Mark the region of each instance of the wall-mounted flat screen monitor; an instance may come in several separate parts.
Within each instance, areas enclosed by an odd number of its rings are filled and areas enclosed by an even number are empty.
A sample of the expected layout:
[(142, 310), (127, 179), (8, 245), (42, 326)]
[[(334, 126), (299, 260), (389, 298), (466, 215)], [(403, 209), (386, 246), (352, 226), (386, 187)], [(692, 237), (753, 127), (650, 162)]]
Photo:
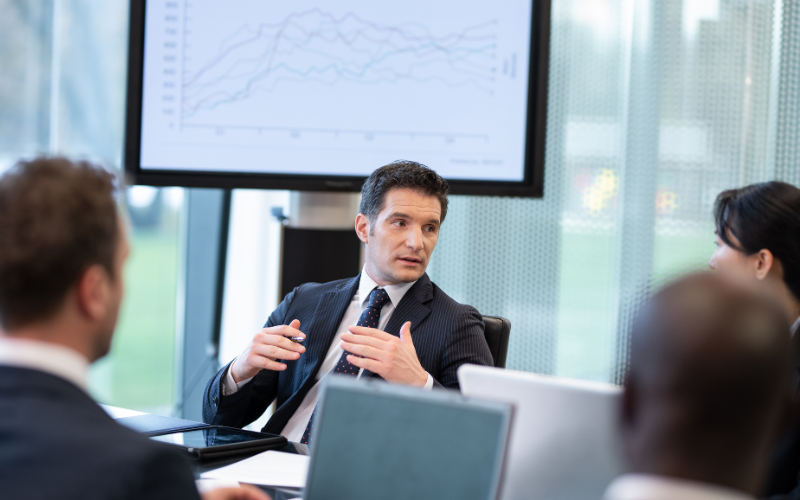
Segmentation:
[(132, 0), (125, 158), (126, 169), (139, 184), (204, 187), (318, 190), (357, 190), (373, 169), (398, 159), (413, 160), (428, 165), (450, 181), (454, 193), (542, 196), (550, 0), (405, 0), (397, 3), (368, 0)]

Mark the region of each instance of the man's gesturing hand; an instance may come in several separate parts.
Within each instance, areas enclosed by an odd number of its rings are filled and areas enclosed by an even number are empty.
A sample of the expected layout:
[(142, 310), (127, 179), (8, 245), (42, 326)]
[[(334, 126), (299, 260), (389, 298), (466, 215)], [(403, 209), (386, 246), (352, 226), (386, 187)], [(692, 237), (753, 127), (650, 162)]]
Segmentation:
[(301, 344), (293, 342), (289, 337), (300, 337), (305, 338), (305, 334), (299, 330), (300, 322), (295, 319), (288, 325), (282, 325), (263, 329), (255, 335), (252, 341), (245, 351), (236, 358), (230, 369), (234, 380), (238, 383), (254, 376), (262, 369), (281, 371), (286, 369), (286, 365), (278, 360), (296, 360), (306, 350)]
[(399, 338), (377, 329), (355, 326), (349, 328), (350, 333), (343, 333), (342, 338), (342, 346), (344, 350), (352, 354), (347, 356), (347, 360), (355, 366), (369, 370), (379, 375), (389, 382), (411, 385), (422, 387), (426, 384), (428, 375), (419, 362), (411, 337), (411, 322), (406, 322), (401, 329)]

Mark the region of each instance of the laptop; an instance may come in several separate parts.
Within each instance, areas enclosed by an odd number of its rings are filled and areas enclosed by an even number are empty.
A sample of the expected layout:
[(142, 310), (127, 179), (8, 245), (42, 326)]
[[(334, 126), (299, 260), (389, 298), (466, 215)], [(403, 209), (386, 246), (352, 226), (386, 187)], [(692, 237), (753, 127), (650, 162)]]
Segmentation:
[(512, 406), (508, 404), (470, 399), (455, 392), (438, 390), (426, 391), (416, 388), (392, 385), (376, 380), (357, 380), (351, 377), (331, 375), (326, 380), (312, 432), (309, 470), (303, 498), (307, 500), (492, 500), (497, 497), (512, 415)]
[(617, 435), (617, 418), (622, 388), (614, 385), (561, 378), (473, 365), (463, 365), (457, 372), (462, 393), (470, 397), (514, 403), (515, 412), (501, 498), (505, 500), (531, 499), (540, 500), (591, 500), (601, 498), (607, 485), (624, 470)]

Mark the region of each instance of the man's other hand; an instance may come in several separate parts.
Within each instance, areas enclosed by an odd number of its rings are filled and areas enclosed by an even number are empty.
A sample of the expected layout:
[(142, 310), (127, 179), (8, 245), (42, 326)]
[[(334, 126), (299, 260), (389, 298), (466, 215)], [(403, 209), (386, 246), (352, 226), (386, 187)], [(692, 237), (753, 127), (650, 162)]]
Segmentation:
[(202, 493), (201, 496), (202, 500), (271, 500), (270, 496), (258, 489), (253, 487), (244, 485), (243, 487), (218, 488)]
[(399, 338), (377, 329), (355, 326), (349, 327), (349, 332), (342, 335), (342, 349), (352, 354), (347, 356), (348, 361), (359, 368), (363, 368), (377, 374), (389, 382), (424, 387), (428, 379), (428, 375), (419, 362), (411, 337), (411, 322), (406, 322), (401, 329)]
[(242, 354), (238, 356), (231, 366), (231, 374), (237, 383), (255, 376), (260, 370), (265, 369), (276, 371), (286, 370), (286, 365), (279, 360), (297, 360), (305, 350), (304, 346), (291, 340), (291, 337), (305, 338), (305, 334), (299, 330), (300, 321), (295, 319), (288, 325), (282, 325), (263, 329), (255, 335), (252, 341)]

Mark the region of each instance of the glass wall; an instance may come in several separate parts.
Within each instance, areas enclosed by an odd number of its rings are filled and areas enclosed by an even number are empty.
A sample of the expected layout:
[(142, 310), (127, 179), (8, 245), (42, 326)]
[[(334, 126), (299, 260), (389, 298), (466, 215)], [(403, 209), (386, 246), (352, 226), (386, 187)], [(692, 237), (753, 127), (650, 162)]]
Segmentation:
[[(705, 267), (713, 249), (712, 202), (722, 189), (774, 178), (800, 183), (800, 148), (798, 144), (800, 89), (800, 6), (784, 0), (553, 0), (544, 199), (455, 196), (429, 271), (432, 279), (457, 300), (474, 305), (483, 313), (508, 317), (512, 323), (508, 368), (597, 380), (620, 381), (627, 358), (627, 336), (634, 313), (649, 292), (680, 273)], [(84, 156), (118, 168), (122, 149), (128, 5), (124, 0), (0, 0), (0, 171), (18, 158), (47, 151)], [(127, 270), (128, 291), (112, 354), (93, 368), (92, 391), (102, 402), (165, 414), (174, 404), (175, 334), (183, 191), (135, 188), (128, 195), (133, 251)], [(272, 285), (237, 279), (251, 269), (261, 269), (252, 276), (271, 276), (269, 270), (248, 263), (265, 259), (261, 243), (245, 239), (230, 244), (228, 284), (235, 283), (253, 291), (253, 302), (226, 300), (225, 329), (238, 332), (260, 327), (274, 298), (261, 293)], [(254, 192), (236, 195), (232, 213), (272, 206)], [(266, 214), (231, 225), (274, 232), (276, 226)], [(236, 353), (240, 346), (223, 335), (223, 352)]]
[[(87, 158), (114, 169), (119, 169), (122, 149), (127, 51), (128, 2), (123, 0), (0, 0), (0, 151), (0, 172), (21, 157), (44, 153), (54, 153)], [(111, 354), (92, 367), (91, 390), (100, 402), (136, 409), (169, 413), (174, 399), (175, 319), (178, 267), (179, 225), (183, 204), (183, 191), (179, 189), (160, 190), (138, 187), (128, 190), (127, 197), (132, 253), (126, 270), (127, 290)]]
[(125, 296), (110, 355), (94, 364), (92, 372), (91, 386), (93, 394), (100, 402), (170, 416), (177, 397), (175, 384), (176, 354), (176, 314), (179, 270), (180, 228), (181, 213), (184, 206), (184, 191), (179, 188), (158, 189), (142, 186), (135, 186), (128, 189), (126, 204), (130, 222), (131, 252), (125, 271)]
[(455, 197), (430, 270), (431, 277), (458, 300), (475, 305), (482, 313), (509, 317), (512, 327), (507, 368), (606, 381), (620, 381), (627, 361), (627, 336), (634, 313), (649, 292), (680, 273), (705, 268), (714, 248), (712, 205), (716, 195), (724, 189), (777, 177), (798, 181), (800, 166), (795, 162), (776, 163), (778, 101), (783, 92), (798, 88), (797, 77), (779, 91), (779, 75), (796, 67), (786, 53), (795, 37), (782, 27), (790, 24), (790, 3), (768, 0), (559, 0), (553, 2), (544, 199)]

